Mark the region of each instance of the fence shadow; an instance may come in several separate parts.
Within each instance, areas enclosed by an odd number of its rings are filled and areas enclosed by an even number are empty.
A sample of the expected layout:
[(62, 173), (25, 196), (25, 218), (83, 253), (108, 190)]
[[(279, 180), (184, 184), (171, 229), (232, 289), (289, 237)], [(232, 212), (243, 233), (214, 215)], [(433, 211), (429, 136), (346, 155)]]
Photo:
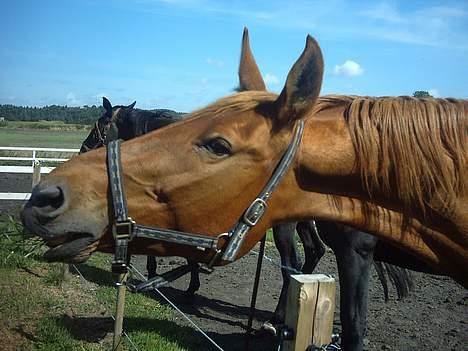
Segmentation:
[[(178, 323), (165, 320), (159, 320), (155, 314), (154, 318), (125, 317), (124, 322), (124, 331), (131, 335), (134, 332), (155, 332), (167, 340), (175, 343), (182, 348), (192, 351), (203, 351), (216, 350), (218, 349), (214, 346), (199, 333), (195, 332), (192, 327), (186, 326), (182, 326)], [(99, 343), (111, 333), (113, 333), (113, 320), (108, 317), (71, 317), (67, 315), (56, 318), (56, 323), (66, 328), (75, 340), (84, 341), (92, 343)], [(208, 335), (219, 345), (226, 351), (245, 351), (245, 333), (222, 334), (211, 331)], [(251, 336), (250, 343), (250, 350), (260, 351), (275, 350), (277, 346), (277, 341), (274, 337), (264, 334)]]

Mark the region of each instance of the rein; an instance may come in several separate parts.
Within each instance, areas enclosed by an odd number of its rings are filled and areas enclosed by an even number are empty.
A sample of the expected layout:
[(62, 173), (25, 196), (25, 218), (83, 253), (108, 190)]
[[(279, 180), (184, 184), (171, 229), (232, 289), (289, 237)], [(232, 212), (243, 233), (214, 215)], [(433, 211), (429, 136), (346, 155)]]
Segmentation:
[[(230, 231), (220, 234), (216, 237), (160, 228), (155, 228), (137, 224), (129, 217), (124, 188), (120, 151), (121, 140), (110, 141), (107, 145), (107, 166), (111, 198), (114, 217), (112, 228), (115, 244), (115, 252), (112, 267), (113, 272), (118, 273), (127, 272), (127, 254), (129, 241), (135, 238), (147, 238), (195, 247), (202, 250), (212, 250), (214, 254), (205, 268), (210, 272), (221, 256), (223, 260), (234, 262), (249, 230), (257, 224), (267, 209), (267, 201), (286, 173), (296, 153), (302, 137), (304, 125), (304, 121), (298, 121), (291, 141), (268, 182), (256, 198), (249, 206), (238, 221)], [(218, 247), (221, 237), (227, 237), (228, 243), (224, 251)]]

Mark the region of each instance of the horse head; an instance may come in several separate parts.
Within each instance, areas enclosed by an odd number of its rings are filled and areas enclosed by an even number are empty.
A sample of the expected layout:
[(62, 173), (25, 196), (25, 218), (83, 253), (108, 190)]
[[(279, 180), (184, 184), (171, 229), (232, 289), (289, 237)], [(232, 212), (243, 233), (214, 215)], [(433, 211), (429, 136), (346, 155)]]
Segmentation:
[[(229, 229), (267, 181), (290, 141), (296, 120), (302, 118), (318, 99), (323, 73), (323, 61), (321, 51), (316, 41), (308, 35), (304, 51), (291, 70), (280, 96), (262, 91), (244, 91), (222, 99), (190, 115), (178, 123), (123, 143), (121, 149), (122, 164), (128, 207), (131, 216), (139, 223), (165, 228), (170, 228), (209, 235), (216, 235)], [(78, 156), (57, 168), (33, 190), (31, 198), (22, 212), (22, 220), (28, 228), (43, 238), (51, 248), (46, 255), (47, 259), (77, 262), (85, 260), (95, 249), (110, 251), (113, 245), (110, 229), (108, 187), (105, 148)], [(137, 239), (130, 244), (133, 252), (150, 253), (160, 255), (171, 254), (194, 258), (201, 261), (208, 260), (211, 254), (176, 245)], [(260, 74), (254, 74), (256, 65), (248, 47), (248, 37), (245, 31), (239, 75), (243, 89), (254, 89), (264, 84)], [(239, 255), (245, 254), (271, 224), (265, 217), (252, 234)], [(106, 118), (117, 113), (109, 102), (105, 100)], [(201, 200), (205, 206), (199, 206)]]
[(108, 141), (118, 139), (119, 137), (119, 124), (121, 124), (125, 117), (134, 108), (136, 101), (127, 106), (118, 105), (113, 107), (110, 101), (105, 97), (103, 97), (103, 105), (104, 111), (103, 113), (94, 124), (94, 125), (87, 137), (84, 141), (80, 149), (80, 153), (82, 153), (107, 145)]

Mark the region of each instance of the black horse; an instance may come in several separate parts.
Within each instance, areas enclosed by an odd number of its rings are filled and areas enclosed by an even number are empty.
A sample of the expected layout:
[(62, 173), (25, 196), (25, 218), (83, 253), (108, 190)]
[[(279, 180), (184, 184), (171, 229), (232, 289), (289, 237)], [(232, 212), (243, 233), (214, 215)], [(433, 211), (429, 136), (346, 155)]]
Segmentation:
[[(271, 322), (276, 325), (284, 322), (287, 292), (291, 274), (299, 272), (311, 273), (325, 252), (322, 240), (334, 251), (337, 261), (341, 291), (340, 306), (340, 316), (342, 324), (342, 346), (344, 350), (362, 350), (366, 328), (368, 285), (371, 266), (374, 265), (384, 289), (385, 298), (388, 299), (388, 291), (385, 275), (385, 270), (396, 287), (399, 298), (406, 296), (413, 285), (407, 270), (385, 263), (402, 264), (398, 261), (392, 260), (392, 257), (407, 257), (371, 235), (341, 224), (319, 221), (305, 221), (303, 222), (282, 224), (273, 227), (273, 237), (281, 258), (283, 284), (279, 300)], [(180, 120), (183, 115), (167, 110), (149, 111), (134, 109), (135, 102), (127, 106), (112, 106), (108, 99), (103, 98), (104, 114), (98, 119), (79, 152), (85, 152), (104, 145), (110, 140), (118, 138), (127, 140)], [(189, 263), (191, 270), (191, 280), (185, 295), (192, 298), (200, 286), (198, 263)], [(148, 279), (156, 276), (156, 259), (149, 255), (147, 261)], [(304, 265), (301, 261), (294, 236), (296, 229), (304, 248)], [(414, 267), (420, 264), (415, 260)]]
[(120, 139), (127, 140), (146, 133), (152, 130), (158, 129), (175, 122), (181, 119), (185, 114), (165, 109), (160, 109), (152, 111), (138, 109), (134, 109), (136, 101), (127, 106), (119, 105), (113, 107), (107, 98), (103, 97), (103, 101), (104, 113), (95, 123), (92, 129), (80, 148), (80, 154), (96, 148), (106, 145), (108, 140)]

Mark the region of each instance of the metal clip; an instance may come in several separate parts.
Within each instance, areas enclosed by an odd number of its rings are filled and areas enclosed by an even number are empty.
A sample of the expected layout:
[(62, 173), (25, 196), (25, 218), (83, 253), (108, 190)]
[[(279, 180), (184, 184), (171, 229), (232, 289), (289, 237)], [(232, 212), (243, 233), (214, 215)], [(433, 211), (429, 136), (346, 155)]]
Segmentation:
[(213, 267), (217, 260), (218, 260), (222, 253), (222, 250), (218, 249), (215, 252), (215, 253), (208, 263), (206, 264), (201, 264), (200, 267), (200, 272), (204, 273), (205, 274), (210, 274), (214, 271)]
[(248, 225), (251, 227), (255, 226), (263, 215), (267, 207), (267, 206), (266, 202), (262, 199), (258, 198), (256, 198), (251, 204), (245, 212), (243, 216), (243, 221)]
[(128, 217), (125, 221), (115, 222), (113, 226), (113, 235), (116, 240), (124, 240), (126, 239), (130, 241), (133, 237), (133, 233), (134, 227), (136, 223), (131, 217)]

